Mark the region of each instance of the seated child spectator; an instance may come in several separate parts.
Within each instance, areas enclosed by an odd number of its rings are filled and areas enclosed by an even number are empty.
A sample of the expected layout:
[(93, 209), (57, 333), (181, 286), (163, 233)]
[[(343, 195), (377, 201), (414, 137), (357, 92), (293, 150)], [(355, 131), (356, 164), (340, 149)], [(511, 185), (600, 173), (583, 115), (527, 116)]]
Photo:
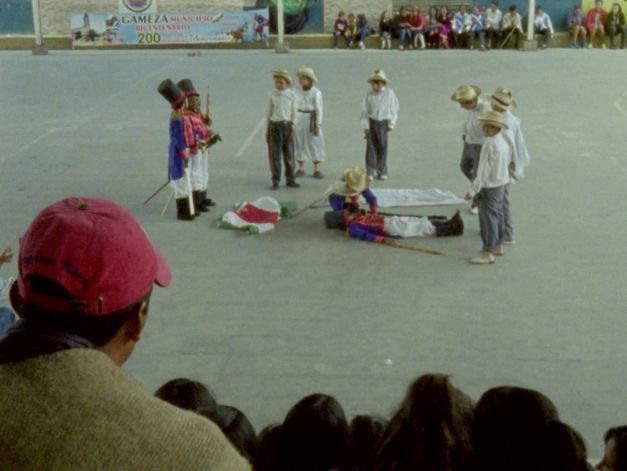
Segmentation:
[(604, 26), (607, 13), (602, 7), (602, 0), (595, 0), (595, 7), (588, 12), (586, 19), (586, 27), (589, 33), (589, 37), (588, 48), (593, 48), (594, 46), (595, 38), (598, 38), (598, 47), (604, 48), (606, 47), (604, 42), (605, 36), (605, 30)]
[(185, 378), (177, 378), (167, 382), (163, 385), (155, 392), (155, 396), (169, 403), (182, 409), (189, 410), (200, 413), (202, 411), (213, 411), (217, 406), (217, 402), (207, 387), (202, 383)]
[(553, 37), (554, 33), (553, 26), (550, 18), (548, 14), (544, 11), (542, 6), (538, 5), (536, 8), (534, 24), (535, 33), (543, 36), (543, 43), (542, 48), (547, 48), (549, 39)]
[(605, 445), (605, 451), (603, 460), (597, 465), (596, 469), (599, 471), (623, 471), (627, 469), (627, 426), (620, 426), (618, 427), (610, 428), (606, 433), (604, 437)]
[(452, 32), (454, 44), (456, 48), (464, 47), (464, 45), (469, 39), (471, 27), (471, 19), (463, 3), (459, 8), (458, 12), (453, 15), (452, 26)]
[(373, 31), (369, 24), (365, 14), (358, 14), (356, 22), (357, 32), (354, 38), (359, 40), (358, 45), (360, 49), (366, 49), (365, 42), (365, 38), (370, 35)]
[(618, 3), (614, 3), (610, 11), (606, 17), (605, 28), (610, 38), (610, 45), (611, 49), (616, 49), (615, 39), (616, 35), (621, 35), (621, 41), (620, 45), (621, 49), (625, 49), (625, 16), (620, 5)]
[(359, 415), (354, 417), (349, 426), (349, 433), (350, 437), (349, 444), (351, 469), (354, 471), (371, 471), (374, 463), (375, 452), (380, 440), (388, 426), (389, 422), (385, 419), (380, 417), (364, 415)]
[(351, 42), (351, 38), (349, 35), (348, 27), (349, 25), (346, 19), (344, 11), (340, 11), (334, 23), (333, 39), (334, 41), (334, 48), (338, 47), (339, 38), (343, 36), (347, 49)]
[(405, 38), (408, 38), (409, 42), (409, 48), (413, 48), (413, 44), (411, 40), (411, 30), (410, 15), (408, 11), (402, 6), (395, 18), (394, 23), (395, 32), (399, 40), (399, 49), (402, 50), (404, 49)]
[(470, 16), (471, 20), (471, 26), (469, 42), (469, 49), (474, 49), (474, 45), (476, 38), (479, 38), (481, 50), (485, 50), (485, 30), (484, 32), (485, 24), (485, 17), (477, 5), (473, 6), (472, 11)]
[(580, 5), (576, 5), (573, 10), (568, 15), (567, 23), (571, 33), (571, 47), (576, 49), (581, 48), (587, 48), (587, 32), (585, 24), (585, 20)]
[[(412, 44), (415, 48), (419, 47), (424, 50), (425, 46), (425, 37), (424, 39), (426, 21), (424, 17), (421, 13), (419, 7), (414, 7), (414, 8), (410, 17), (411, 33)], [(420, 43), (420, 46), (417, 44)]]
[(474, 406), (472, 400), (465, 393), (453, 386), (447, 376), (438, 374), (425, 374), (417, 379), (408, 389), (405, 398), (392, 418), (376, 452), (374, 471), (441, 470), (455, 471), (472, 469), (473, 449), (472, 441), (474, 421)]
[(349, 454), (348, 443), (349, 445), (348, 425), (343, 408), (335, 398), (322, 394), (312, 394), (299, 401), (288, 413), (282, 427), (278, 469), (285, 471), (299, 470), (304, 471), (327, 471), (333, 469), (345, 469), (348, 464)]
[(437, 48), (439, 44), (439, 33), (438, 35), (439, 28), (437, 11), (435, 7), (429, 7), (429, 13), (426, 18), (425, 32), (427, 47), (432, 48)]
[(386, 10), (381, 13), (379, 24), (379, 28), (381, 40), (381, 50), (386, 48), (391, 49), (392, 36), (394, 32), (394, 28), (392, 20), (387, 10)]
[(238, 409), (234, 407), (226, 405), (219, 405), (212, 411), (208, 411), (201, 413), (206, 417), (215, 423), (241, 455), (247, 459), (250, 463), (254, 463), (257, 451), (257, 437), (253, 427), (245, 415)]
[(498, 7), (498, 3), (496, 1), (492, 1), (489, 8), (485, 11), (485, 30), (487, 41), (487, 48), (490, 49), (492, 48), (492, 41), (494, 38), (498, 40), (500, 36), (501, 30), (502, 17), (503, 17), (502, 13)]
[(449, 12), (447, 7), (441, 7), (438, 14), (437, 18), (438, 24), (438, 47), (441, 49), (447, 49), (451, 48), (452, 40), (452, 23), (453, 19), (451, 14)]
[(356, 18), (354, 14), (350, 13), (347, 18), (348, 26), (347, 33), (349, 38), (349, 42), (348, 46), (349, 48), (353, 47), (354, 41), (358, 34), (358, 27), (356, 22)]
[(502, 26), (503, 34), (505, 38), (510, 38), (513, 34), (514, 40), (514, 48), (518, 50), (520, 43), (520, 38), (522, 31), (522, 20), (520, 15), (517, 11), (517, 7), (513, 5), (509, 7), (507, 14), (503, 15)]

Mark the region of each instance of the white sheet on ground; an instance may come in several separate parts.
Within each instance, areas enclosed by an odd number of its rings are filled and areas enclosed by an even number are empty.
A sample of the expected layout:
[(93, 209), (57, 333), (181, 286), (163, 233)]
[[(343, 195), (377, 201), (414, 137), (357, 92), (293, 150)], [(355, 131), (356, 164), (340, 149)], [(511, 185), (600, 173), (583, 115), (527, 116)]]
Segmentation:
[(459, 198), (454, 193), (434, 188), (426, 190), (416, 189), (371, 189), (375, 195), (377, 199), (379, 207), (417, 206), (461, 205), (466, 203), (463, 198)]

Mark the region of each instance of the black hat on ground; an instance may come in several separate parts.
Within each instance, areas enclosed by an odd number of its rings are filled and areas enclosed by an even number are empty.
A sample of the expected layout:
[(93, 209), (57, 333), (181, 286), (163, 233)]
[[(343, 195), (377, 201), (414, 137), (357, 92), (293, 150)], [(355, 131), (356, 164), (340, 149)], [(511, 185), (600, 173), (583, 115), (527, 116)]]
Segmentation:
[(177, 109), (181, 106), (186, 96), (184, 92), (170, 79), (165, 79), (160, 83), (158, 87), (158, 91), (172, 106), (172, 108)]
[(186, 96), (198, 96), (199, 94), (196, 90), (191, 80), (192, 79), (181, 79), (177, 84), (180, 89), (184, 92)]
[(345, 229), (346, 225), (343, 215), (341, 211), (327, 211), (324, 215), (324, 224), (327, 229)]

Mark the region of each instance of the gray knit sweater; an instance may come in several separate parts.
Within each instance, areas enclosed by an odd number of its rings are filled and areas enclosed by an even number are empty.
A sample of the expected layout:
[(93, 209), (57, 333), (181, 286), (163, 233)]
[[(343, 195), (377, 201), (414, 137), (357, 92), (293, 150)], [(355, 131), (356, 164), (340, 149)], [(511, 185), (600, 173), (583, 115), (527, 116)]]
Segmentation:
[(0, 365), (0, 469), (5, 470), (74, 470), (78, 469), (145, 470), (222, 470), (245, 471), (250, 469), (249, 465), (234, 449), (216, 426), (208, 420), (191, 412), (180, 410), (148, 394), (139, 383), (119, 368), (104, 353), (90, 349), (71, 349), (18, 362)]

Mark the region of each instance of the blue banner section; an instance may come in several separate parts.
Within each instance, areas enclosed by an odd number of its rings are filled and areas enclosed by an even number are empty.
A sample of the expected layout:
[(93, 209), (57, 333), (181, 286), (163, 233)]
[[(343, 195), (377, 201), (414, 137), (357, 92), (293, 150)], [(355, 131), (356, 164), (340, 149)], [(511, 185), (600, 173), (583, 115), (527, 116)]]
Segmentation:
[(260, 41), (267, 41), (269, 30), (268, 9), (260, 9), (234, 12), (170, 14), (122, 14), (88, 13), (72, 14), (71, 19), (71, 28), (75, 46), (139, 45), (168, 44), (236, 43)]
[(31, 0), (0, 0), (0, 34), (33, 34), (34, 31)]

